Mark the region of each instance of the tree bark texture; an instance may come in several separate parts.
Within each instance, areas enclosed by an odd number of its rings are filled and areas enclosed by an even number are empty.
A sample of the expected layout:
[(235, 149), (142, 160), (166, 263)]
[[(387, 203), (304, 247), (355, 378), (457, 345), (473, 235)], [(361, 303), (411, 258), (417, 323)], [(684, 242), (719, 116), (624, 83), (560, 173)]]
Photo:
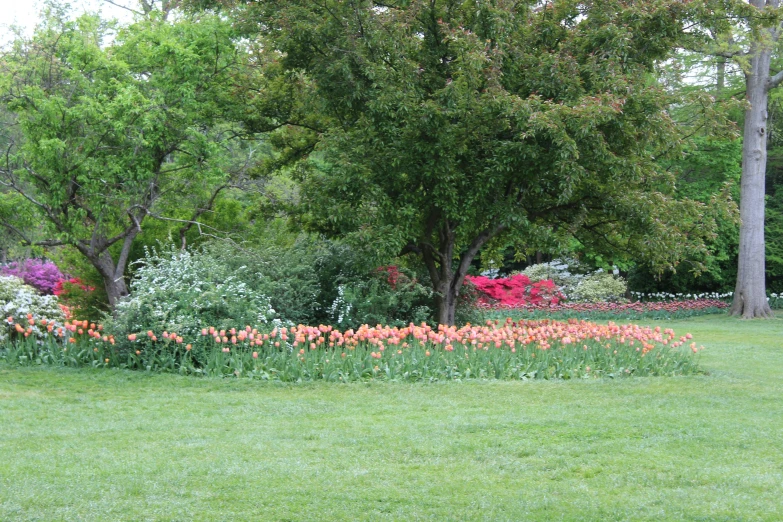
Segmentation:
[(98, 257), (92, 258), (90, 260), (102, 277), (110, 306), (113, 310), (120, 299), (129, 293), (124, 277), (124, 266), (121, 267), (117, 266), (108, 251), (103, 251)]
[(456, 246), (456, 232), (446, 220), (439, 228), (437, 248), (429, 241), (435, 228), (434, 222), (427, 227), (424, 238), (418, 245), (429, 273), (436, 296), (436, 303), (438, 310), (438, 323), (445, 325), (455, 325), (456, 308), (461, 290), (470, 265), (482, 247), (491, 239), (504, 230), (507, 226), (500, 224), (495, 224), (480, 232), (458, 257), (458, 261), (454, 263), (454, 254)]
[(96, 248), (86, 242), (76, 245), (78, 250), (85, 256), (101, 275), (107, 295), (110, 307), (114, 309), (121, 298), (127, 296), (129, 292), (124, 276), (129, 257), (132, 244), (136, 236), (141, 230), (137, 219), (133, 227), (129, 228), (122, 239), (122, 248), (116, 262), (108, 248), (106, 238), (95, 239), (95, 243), (101, 243), (102, 247)]
[[(770, 62), (772, 51), (772, 41), (754, 43), (751, 54), (751, 67), (746, 76), (746, 94), (749, 106), (746, 110), (744, 123), (740, 207), (740, 226), (738, 272), (733, 301), (730, 311), (731, 315), (747, 318), (770, 317), (772, 313), (766, 298), (765, 273), (765, 247), (764, 232), (765, 210), (765, 176), (767, 156), (767, 108), (770, 74)], [(764, 0), (756, 0), (751, 3), (762, 9), (765, 4)], [(772, 38), (775, 31), (769, 31)]]

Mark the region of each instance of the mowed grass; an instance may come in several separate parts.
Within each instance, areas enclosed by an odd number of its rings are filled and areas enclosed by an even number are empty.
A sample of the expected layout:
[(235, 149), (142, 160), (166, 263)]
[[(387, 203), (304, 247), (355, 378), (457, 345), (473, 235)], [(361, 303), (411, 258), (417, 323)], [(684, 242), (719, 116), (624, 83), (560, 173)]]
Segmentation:
[(783, 320), (741, 321), (719, 315), (660, 324), (682, 334), (690, 331), (705, 348), (700, 362), (710, 375), (678, 378), (639, 378), (545, 382), (502, 382), (415, 384), (400, 383), (279, 385), (246, 380), (214, 380), (107, 370), (0, 367), (0, 520), (591, 520), (783, 520)]

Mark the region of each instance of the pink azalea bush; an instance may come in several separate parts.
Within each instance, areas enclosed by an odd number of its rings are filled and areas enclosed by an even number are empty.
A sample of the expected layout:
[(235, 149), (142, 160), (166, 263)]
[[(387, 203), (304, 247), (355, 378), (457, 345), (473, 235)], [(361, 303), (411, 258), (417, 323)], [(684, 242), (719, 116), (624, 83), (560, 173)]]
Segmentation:
[(519, 274), (508, 277), (492, 279), (484, 276), (466, 276), (467, 280), (473, 285), (478, 293), (478, 305), (485, 307), (505, 307), (512, 308), (528, 306), (546, 306), (559, 303), (563, 297), (555, 283), (550, 280), (543, 280), (533, 283), (525, 274)]
[(0, 275), (9, 276), (15, 276), (20, 278), (27, 284), (35, 288), (43, 295), (53, 295), (56, 287), (59, 282), (65, 279), (64, 275), (54, 263), (37, 259), (28, 259), (23, 262), (14, 262), (0, 268)]

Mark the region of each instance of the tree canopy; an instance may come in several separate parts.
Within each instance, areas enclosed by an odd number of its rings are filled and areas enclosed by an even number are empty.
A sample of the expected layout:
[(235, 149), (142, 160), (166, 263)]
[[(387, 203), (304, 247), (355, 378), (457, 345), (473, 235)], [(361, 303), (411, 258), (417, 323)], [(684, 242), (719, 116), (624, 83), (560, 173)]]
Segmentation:
[[(385, 254), (416, 253), (422, 258), (439, 297), (440, 322), (453, 323), (454, 306), (469, 266), (482, 247), (487, 253), (511, 245), (520, 254), (537, 249), (556, 251), (574, 240), (617, 258), (645, 258), (658, 267), (673, 267), (693, 249), (699, 249), (715, 228), (700, 202), (673, 198), (673, 176), (661, 167), (660, 159), (678, 150), (681, 137), (667, 110), (672, 100), (654, 76), (654, 67), (684, 38), (683, 23), (688, 14), (685, 3), (673, 1), (617, 2), (461, 2), (447, 0), (394, 2), (269, 0), (249, 3), (243, 19), (262, 21), (262, 39), (257, 61), (304, 93), (283, 117), (290, 124), (279, 131), (284, 151), (302, 159), (297, 165), (306, 224), (319, 231), (346, 236)], [(297, 117), (302, 113), (319, 116), (297, 127)]]
[(223, 188), (230, 185), (232, 172), (224, 150), (233, 133), (221, 127), (223, 108), (231, 93), (230, 75), (239, 61), (231, 26), (217, 17), (201, 16), (196, 24), (185, 18), (169, 23), (156, 11), (121, 30), (91, 14), (70, 20), (66, 11), (50, 8), (31, 38), (15, 40), (12, 48), (0, 57), (0, 104), (5, 117), (2, 128), (3, 161), (0, 167), (0, 186), (16, 195), (45, 222), (49, 237), (42, 241), (31, 239), (14, 221), (16, 215), (0, 214), (0, 225), (26, 242), (47, 245), (71, 245), (84, 255), (102, 275), (111, 304), (128, 291), (123, 277), (133, 242), (148, 217), (189, 222)]

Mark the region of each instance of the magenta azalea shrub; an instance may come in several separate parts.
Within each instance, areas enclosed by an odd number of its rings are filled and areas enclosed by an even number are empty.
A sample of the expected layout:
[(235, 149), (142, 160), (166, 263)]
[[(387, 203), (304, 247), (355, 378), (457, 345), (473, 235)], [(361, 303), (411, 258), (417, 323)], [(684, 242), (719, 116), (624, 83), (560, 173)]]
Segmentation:
[(0, 275), (7, 276), (14, 276), (20, 278), (28, 285), (32, 286), (42, 294), (47, 295), (52, 295), (58, 282), (62, 281), (66, 277), (53, 262), (36, 259), (28, 259), (22, 262), (14, 262), (0, 268)]
[(466, 280), (474, 286), (478, 295), (478, 304), (482, 306), (495, 307), (495, 306), (512, 308), (530, 305), (544, 305), (557, 304), (563, 297), (556, 285), (550, 280), (543, 280), (533, 283), (525, 274), (517, 274), (509, 277), (492, 279), (484, 276), (466, 276)]

